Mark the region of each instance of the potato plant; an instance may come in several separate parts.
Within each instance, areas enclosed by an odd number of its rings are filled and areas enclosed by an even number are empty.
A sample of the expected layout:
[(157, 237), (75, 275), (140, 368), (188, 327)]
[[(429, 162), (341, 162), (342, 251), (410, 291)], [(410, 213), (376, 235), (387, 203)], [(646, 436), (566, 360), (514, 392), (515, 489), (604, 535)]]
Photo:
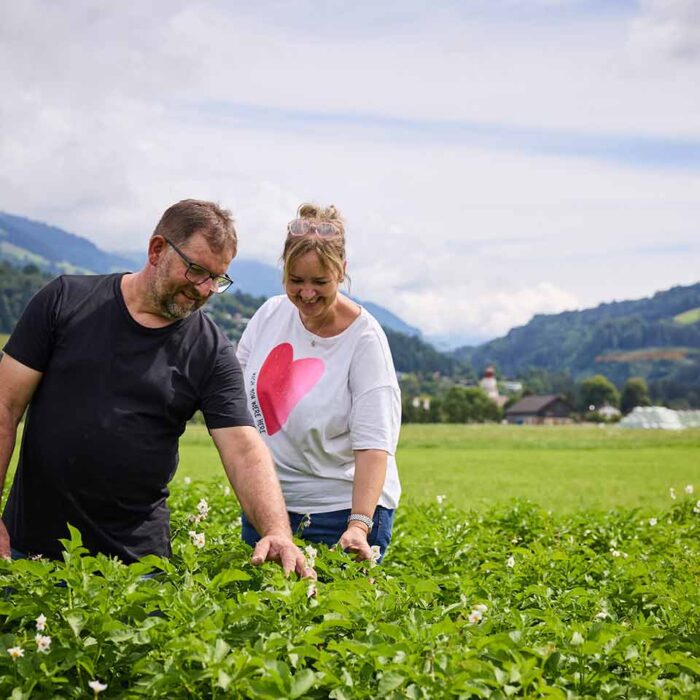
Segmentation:
[(170, 561), (152, 557), (130, 567), (103, 556), (88, 557), (75, 530), (65, 544), (64, 563), (31, 560), (0, 563), (0, 698), (337, 698), (649, 698), (700, 697), (700, 506), (690, 494), (679, 495), (665, 512), (618, 511), (554, 516), (527, 502), (515, 502), (478, 513), (453, 510), (446, 499), (429, 506), (402, 505), (397, 515), (394, 542), (382, 566), (354, 562), (342, 552), (316, 547), (317, 582), (286, 578), (273, 563), (256, 569), (249, 564), (250, 549), (240, 541), (238, 504), (221, 486), (198, 482), (177, 487), (172, 497), (174, 556)]

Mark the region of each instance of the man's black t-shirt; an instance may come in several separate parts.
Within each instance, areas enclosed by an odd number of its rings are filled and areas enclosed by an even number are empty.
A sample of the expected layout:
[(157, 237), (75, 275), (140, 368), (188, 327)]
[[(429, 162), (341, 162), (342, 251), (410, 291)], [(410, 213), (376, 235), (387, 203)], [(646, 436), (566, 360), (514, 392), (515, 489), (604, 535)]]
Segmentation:
[(130, 316), (121, 292), (121, 274), (101, 276), (63, 276), (49, 283), (30, 302), (4, 349), (11, 358), (43, 374), (27, 413), (18, 466), (3, 517), (14, 549), (57, 558), (62, 549), (58, 539), (68, 537), (67, 522), (81, 530), (86, 548), (131, 562), (149, 553), (167, 556), (171, 553), (167, 486), (178, 465), (178, 439), (192, 413), (201, 408), (209, 429), (253, 425), (246, 403), (241, 370), (230, 342), (204, 313), (197, 311), (187, 318), (157, 329), (143, 327)]

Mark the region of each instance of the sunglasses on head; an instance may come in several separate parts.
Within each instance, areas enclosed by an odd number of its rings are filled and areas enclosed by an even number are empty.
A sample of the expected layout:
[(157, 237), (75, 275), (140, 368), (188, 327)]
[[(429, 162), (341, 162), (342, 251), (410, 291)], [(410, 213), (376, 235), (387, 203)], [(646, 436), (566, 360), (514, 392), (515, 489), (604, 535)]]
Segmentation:
[(340, 230), (334, 223), (326, 221), (318, 221), (306, 218), (298, 218), (289, 222), (287, 227), (288, 235), (293, 236), (304, 236), (310, 234), (316, 234), (321, 237), (328, 238), (336, 236), (340, 234)]

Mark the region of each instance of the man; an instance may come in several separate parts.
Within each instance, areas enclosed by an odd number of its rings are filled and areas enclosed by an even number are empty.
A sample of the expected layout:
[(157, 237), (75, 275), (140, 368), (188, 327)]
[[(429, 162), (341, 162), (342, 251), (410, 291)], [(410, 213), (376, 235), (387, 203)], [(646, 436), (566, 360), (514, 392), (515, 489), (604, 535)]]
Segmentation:
[(0, 494), (15, 443), (18, 423), (29, 405), (16, 475), (0, 525), (0, 557), (42, 554), (53, 559), (61, 556), (60, 538), (68, 536), (66, 522), (80, 529), (87, 549), (115, 556), (128, 563), (150, 553), (167, 556), (171, 553), (167, 486), (178, 465), (178, 440), (194, 410), (201, 409), (230, 481), (245, 512), (265, 535), (253, 552), (252, 563), (277, 560), (288, 574), (293, 568), (299, 575), (313, 575), (292, 540), (286, 510), (271, 459), (248, 413), (240, 368), (230, 342), (200, 309), (213, 293), (225, 291), (232, 282), (225, 273), (237, 250), (237, 237), (230, 214), (211, 202), (184, 200), (167, 209), (149, 241), (147, 262), (140, 272), (97, 276), (62, 276), (48, 284), (33, 297), (6, 345), (0, 368)]

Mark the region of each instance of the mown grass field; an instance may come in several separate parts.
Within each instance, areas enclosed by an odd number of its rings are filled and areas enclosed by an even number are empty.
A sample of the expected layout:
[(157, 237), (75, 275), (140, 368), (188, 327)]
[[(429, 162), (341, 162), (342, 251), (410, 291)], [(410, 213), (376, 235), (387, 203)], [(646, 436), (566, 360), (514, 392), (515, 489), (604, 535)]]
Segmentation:
[[(579, 425), (565, 426), (449, 425), (403, 425), (397, 457), (406, 500), (418, 503), (434, 502), (437, 495), (444, 494), (450, 504), (462, 509), (484, 508), (516, 498), (529, 500), (555, 512), (567, 513), (579, 510), (604, 510), (620, 507), (653, 510), (669, 506), (669, 488), (674, 487), (679, 494), (687, 484), (694, 484), (700, 491), (700, 429), (680, 431), (627, 430), (614, 426)], [(181, 441), (179, 470), (176, 479), (225, 479), (217, 454), (204, 426), (192, 425)]]

